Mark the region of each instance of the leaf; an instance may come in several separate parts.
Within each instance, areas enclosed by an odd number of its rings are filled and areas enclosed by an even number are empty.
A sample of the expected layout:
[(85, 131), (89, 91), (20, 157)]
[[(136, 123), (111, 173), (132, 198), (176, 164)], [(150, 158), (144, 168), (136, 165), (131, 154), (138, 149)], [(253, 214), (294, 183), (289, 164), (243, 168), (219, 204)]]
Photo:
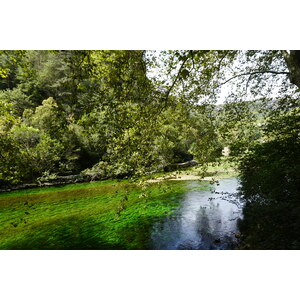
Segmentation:
[(185, 79), (188, 77), (190, 72), (186, 69), (183, 69), (181, 72), (181, 76), (184, 80)]

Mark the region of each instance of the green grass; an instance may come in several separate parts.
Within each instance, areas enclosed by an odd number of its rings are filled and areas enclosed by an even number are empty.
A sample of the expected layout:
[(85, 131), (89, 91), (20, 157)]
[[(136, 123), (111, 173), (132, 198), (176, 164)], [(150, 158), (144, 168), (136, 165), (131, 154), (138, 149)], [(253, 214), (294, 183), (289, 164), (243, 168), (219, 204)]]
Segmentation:
[[(160, 183), (148, 183), (136, 184), (126, 180), (109, 180), (90, 183), (73, 184), (60, 187), (39, 188), (0, 194), (0, 249), (148, 249), (150, 232), (153, 222), (173, 212), (180, 204), (180, 198), (186, 187), (185, 183), (180, 181), (173, 182), (169, 181)], [(207, 184), (199, 184), (199, 188), (209, 188)]]

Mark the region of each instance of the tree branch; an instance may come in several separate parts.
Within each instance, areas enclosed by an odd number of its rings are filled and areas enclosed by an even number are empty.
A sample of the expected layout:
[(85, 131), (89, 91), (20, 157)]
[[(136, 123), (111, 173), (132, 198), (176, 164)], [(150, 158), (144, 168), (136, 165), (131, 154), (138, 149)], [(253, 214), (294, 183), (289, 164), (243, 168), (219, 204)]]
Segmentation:
[(190, 50), (191, 55), (192, 59), (193, 69), (195, 69), (194, 57), (194, 53), (193, 50)]
[[(168, 91), (166, 95), (166, 102), (167, 102), (169, 95), (171, 92), (171, 91), (175, 85), (178, 80), (180, 76), (181, 72), (182, 69), (189, 57), (188, 56), (187, 54), (183, 61), (175, 78), (175, 79), (172, 84), (168, 90)], [(193, 50), (188, 51), (190, 52)]]
[(228, 54), (228, 52), (225, 53), (225, 54), (220, 60), (218, 64), (218, 72), (220, 72), (221, 66), (222, 61), (223, 61)]
[(252, 74), (250, 74), (247, 81), (245, 91), (245, 95), (247, 95), (248, 86), (252, 76)]
[(256, 72), (251, 72), (239, 74), (232, 77), (222, 83), (217, 86), (218, 87), (222, 86), (223, 85), (236, 78), (243, 76), (251, 76), (257, 74), (263, 74), (268, 73), (278, 75), (289, 75), (289, 72), (285, 72), (269, 71), (254, 71)]

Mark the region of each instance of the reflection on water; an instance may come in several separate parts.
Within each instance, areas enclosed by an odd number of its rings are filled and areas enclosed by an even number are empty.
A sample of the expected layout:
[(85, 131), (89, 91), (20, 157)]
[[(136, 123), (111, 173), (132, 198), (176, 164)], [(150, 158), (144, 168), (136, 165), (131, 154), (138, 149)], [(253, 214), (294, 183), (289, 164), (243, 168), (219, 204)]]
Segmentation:
[(237, 192), (238, 182), (236, 178), (231, 178), (227, 179), (223, 179), (213, 185), (211, 190), (197, 190), (198, 182), (186, 182), (191, 187), (191, 191), (186, 192), (182, 197), (180, 208), (172, 215), (155, 223), (152, 230), (151, 237), (151, 249), (233, 249), (236, 245), (237, 240), (235, 235), (238, 233), (237, 224), (237, 219), (242, 216), (242, 205), (236, 194)]

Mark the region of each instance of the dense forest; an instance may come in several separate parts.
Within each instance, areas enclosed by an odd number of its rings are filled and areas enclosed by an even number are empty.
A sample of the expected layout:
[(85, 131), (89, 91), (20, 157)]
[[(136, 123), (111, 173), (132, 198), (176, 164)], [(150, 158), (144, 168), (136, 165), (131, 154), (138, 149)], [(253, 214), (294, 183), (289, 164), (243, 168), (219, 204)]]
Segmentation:
[(300, 249), (300, 243), (300, 92), (300, 51), (274, 51), (185, 50), (175, 51), (105, 50), (26, 51), (12, 50), (0, 52), (0, 189), (4, 190), (35, 184), (88, 181), (109, 179), (138, 178), (143, 175), (161, 172), (176, 164), (194, 160), (205, 170), (208, 164), (222, 162), (224, 146), (230, 150), (228, 159), (237, 165), (241, 183), (240, 194), (245, 203), (243, 211), (244, 217), (239, 223), (241, 234), (240, 249)]

